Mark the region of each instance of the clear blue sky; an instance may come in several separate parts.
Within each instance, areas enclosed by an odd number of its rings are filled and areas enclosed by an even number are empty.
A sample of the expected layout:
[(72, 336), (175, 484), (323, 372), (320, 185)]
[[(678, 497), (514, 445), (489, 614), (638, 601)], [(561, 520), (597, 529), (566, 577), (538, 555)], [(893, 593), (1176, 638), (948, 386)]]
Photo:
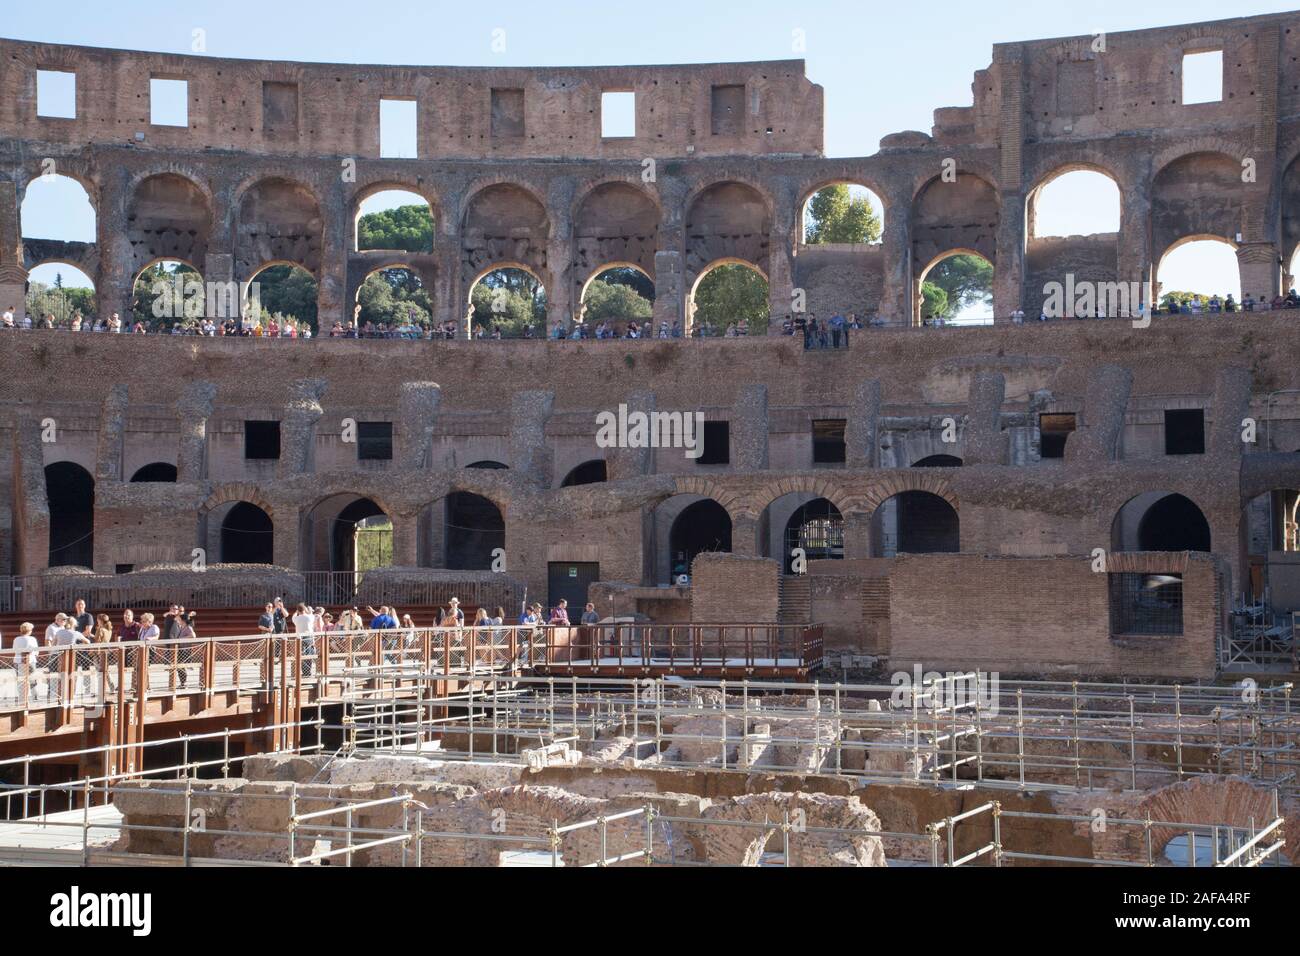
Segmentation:
[[(602, 5), (584, 0), (500, 0), (487, 4), (389, 1), (377, 4), (322, 0), (308, 4), (239, 0), (168, 3), (92, 0), (34, 3), (6, 0), (0, 35), (19, 39), (190, 54), (194, 29), (204, 30), (207, 55), (243, 58), (423, 65), (579, 65), (681, 63), (798, 57), (807, 60), (807, 75), (826, 89), (825, 149), (832, 157), (873, 154), (883, 134), (906, 129), (930, 130), (935, 107), (970, 105), (972, 73), (989, 65), (993, 43), (1131, 29), (1286, 11), (1294, 2), (1258, 0), (1236, 6), (1210, 0), (1095, 0), (1089, 3), (1004, 0), (977, 5), (956, 0), (892, 3), (751, 0), (747, 3), (653, 0)], [(504, 30), (504, 51), (493, 51), (495, 30)], [(802, 31), (804, 50), (794, 50), (795, 30)], [(1081, 212), (1088, 204), (1080, 195), (1075, 204)], [(1187, 274), (1206, 281), (1199, 267)]]

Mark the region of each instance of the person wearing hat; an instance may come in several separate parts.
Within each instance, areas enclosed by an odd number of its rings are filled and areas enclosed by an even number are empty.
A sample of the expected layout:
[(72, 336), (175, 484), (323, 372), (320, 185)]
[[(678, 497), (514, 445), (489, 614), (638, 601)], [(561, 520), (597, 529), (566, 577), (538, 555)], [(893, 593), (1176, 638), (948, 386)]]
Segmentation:
[(459, 605), (460, 603), (458, 598), (454, 596), (450, 598), (447, 609), (443, 613), (439, 625), (445, 627), (464, 627), (464, 614)]

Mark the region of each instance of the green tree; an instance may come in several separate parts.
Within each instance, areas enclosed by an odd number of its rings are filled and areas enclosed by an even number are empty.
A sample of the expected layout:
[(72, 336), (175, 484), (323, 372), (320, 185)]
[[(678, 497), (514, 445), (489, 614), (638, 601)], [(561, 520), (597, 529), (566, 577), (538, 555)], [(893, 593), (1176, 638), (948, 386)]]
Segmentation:
[(378, 249), (417, 252), (432, 252), (434, 224), (429, 206), (424, 204), (413, 204), (362, 215), (358, 221), (357, 243), (359, 251)]
[(643, 321), (653, 316), (653, 304), (629, 285), (607, 282), (603, 278), (591, 281), (583, 298), (584, 312), (584, 321), (590, 323), (606, 320), (630, 320)]
[(923, 312), (923, 317), (936, 315), (947, 320), (965, 309), (979, 305), (992, 305), (993, 265), (981, 257), (967, 254), (958, 254), (944, 259), (932, 268), (927, 275), (921, 291), (925, 296), (925, 285), (932, 285), (943, 291), (946, 297), (942, 302), (943, 312)]
[(706, 274), (695, 290), (694, 299), (695, 308), (694, 321), (716, 335), (723, 335), (729, 325), (743, 321), (747, 322), (749, 334), (765, 334), (769, 319), (768, 282), (756, 269), (736, 263), (729, 263), (715, 268)]
[(1171, 302), (1177, 302), (1181, 310), (1185, 308), (1194, 300), (1203, 308), (1207, 307), (1209, 297), (1201, 294), (1183, 291), (1170, 291), (1160, 295), (1160, 304), (1163, 309), (1168, 310)]
[(363, 307), (358, 321), (393, 326), (402, 326), (413, 320), (421, 329), (431, 325), (433, 309), (427, 292), (415, 274), (405, 269), (386, 269), (369, 275), (358, 292), (358, 302)]
[(184, 324), (202, 316), (206, 307), (200, 274), (194, 269), (183, 263), (157, 262), (145, 269), (134, 283), (132, 311), (134, 321), (143, 323), (150, 329), (169, 329), (176, 324)]
[(499, 327), (506, 337), (523, 335), (524, 329), (531, 326), (535, 335), (545, 336), (546, 308), (546, 291), (534, 276), (522, 269), (502, 268), (489, 273), (476, 284), (471, 292), (472, 322), (475, 327), (485, 324), (485, 328)]
[(26, 311), (33, 321), (33, 325), (38, 327), (46, 315), (53, 315), (57, 323), (64, 324), (78, 311), (86, 318), (95, 319), (95, 292), (92, 288), (63, 286), (62, 273), (57, 273), (53, 286), (38, 282), (30, 282), (26, 298)]
[(316, 331), (317, 325), (317, 305), (318, 287), (315, 278), (304, 268), (287, 264), (271, 266), (259, 273), (254, 280), (258, 285), (258, 296), (261, 306), (259, 316), (248, 316), (257, 319), (277, 314), (294, 320), (299, 324), (306, 322)]
[(832, 243), (870, 243), (880, 239), (882, 223), (865, 195), (853, 195), (848, 184), (835, 184), (820, 189), (810, 200), (805, 225), (805, 242), (809, 244)]
[(948, 296), (946, 290), (926, 280), (922, 285), (923, 304), (922, 305), (922, 318), (931, 318), (937, 316), (944, 317), (948, 316)]

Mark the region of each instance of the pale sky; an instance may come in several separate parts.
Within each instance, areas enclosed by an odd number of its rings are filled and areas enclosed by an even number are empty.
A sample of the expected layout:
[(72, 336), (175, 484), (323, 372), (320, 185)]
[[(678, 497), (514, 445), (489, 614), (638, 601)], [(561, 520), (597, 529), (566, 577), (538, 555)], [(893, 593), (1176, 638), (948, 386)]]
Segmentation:
[[(993, 43), (1099, 33), (1286, 11), (1294, 4), (1257, 0), (1234, 10), (1215, 0), (1096, 0), (1088, 4), (1011, 0), (975, 7), (959, 0), (933, 0), (924, 4), (871, 3), (858, 0), (754, 0), (742, 6), (669, 0), (611, 6), (596, 16), (588, 0), (502, 0), (482, 5), (412, 0), (390, 0), (378, 9), (340, 0), (318, 0), (310, 6), (231, 0), (162, 4), (140, 0), (74, 0), (39, 4), (7, 3), (0, 34), (16, 39), (190, 54), (199, 30), (209, 56), (384, 64), (544, 66), (677, 63), (802, 58), (810, 78), (825, 87), (825, 148), (828, 156), (871, 155), (884, 134), (909, 129), (929, 131), (936, 107), (971, 105), (973, 72), (989, 66)], [(1240, 294), (1227, 245), (1211, 243), (1183, 246), (1167, 259), (1159, 277), (1167, 289)], [(1085, 183), (1061, 183), (1061, 211), (1051, 214), (1040, 206), (1039, 234), (1111, 231)], [(42, 209), (25, 209), (25, 235), (93, 239), (93, 220), (80, 197), (59, 195)], [(400, 141), (386, 150), (400, 155)], [(60, 266), (67, 283), (72, 270)]]

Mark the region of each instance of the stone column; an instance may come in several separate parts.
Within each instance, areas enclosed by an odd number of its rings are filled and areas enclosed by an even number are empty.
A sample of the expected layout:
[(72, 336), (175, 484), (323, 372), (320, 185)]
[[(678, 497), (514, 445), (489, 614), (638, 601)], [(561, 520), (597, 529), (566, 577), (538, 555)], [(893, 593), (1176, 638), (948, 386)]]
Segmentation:
[(282, 446), (279, 470), (282, 477), (308, 473), (314, 469), (314, 442), (317, 423), (324, 413), (319, 399), (325, 392), (328, 383), (322, 379), (301, 379), (290, 384), (290, 396), (282, 422)]
[(97, 246), (100, 254), (99, 267), (95, 280), (95, 286), (98, 314), (105, 318), (117, 311), (128, 325), (132, 321), (133, 279), (133, 252), (126, 228), (129, 200), (126, 168), (117, 168), (104, 176), (99, 188), (99, 205), (97, 209)]
[(1005, 464), (1007, 457), (1007, 436), (1001, 431), (1001, 410), (1005, 395), (1005, 379), (1002, 373), (983, 371), (973, 376), (969, 394), (966, 431), (964, 437), (964, 465), (987, 464)]
[(1020, 308), (1023, 296), (1025, 261), (1024, 210), (1024, 196), (1018, 191), (1011, 195), (1004, 195), (1001, 203), (997, 233), (993, 290), (994, 306), (994, 320), (997, 325), (1011, 323), (1011, 314)]
[(343, 196), (342, 181), (335, 178), (321, 197), (323, 221), (321, 256), (318, 278), (317, 317), (317, 330), (329, 330), (336, 321), (351, 321), (353, 303), (346, 301), (348, 255), (352, 245), (352, 229), (348, 219), (348, 205)]
[(299, 523), (300, 516), (296, 508), (278, 502), (272, 515), (274, 532), (273, 539), (273, 561), (278, 566), (294, 569), (298, 569), (300, 560)]
[(1025, 209), (1023, 189), (1024, 83), (1023, 51), (1019, 45), (1005, 45), (996, 48), (993, 68), (1000, 90), (999, 123), (999, 194), (1001, 198), (996, 245), (994, 284), (994, 322), (1009, 323), (1013, 312), (1019, 309), (1023, 296), (1025, 235)]
[(217, 389), (214, 383), (197, 381), (186, 385), (176, 402), (175, 409), (178, 421), (179, 435), (177, 461), (177, 482), (199, 481), (207, 478), (207, 423), (212, 414)]
[(19, 209), (15, 183), (8, 181), (0, 181), (0, 313), (13, 307), (17, 316), (23, 305), (27, 275), (24, 260), (18, 213)]
[[(881, 198), (885, 205), (882, 238), (883, 281), (878, 317), (891, 325), (909, 327), (914, 320), (910, 218), (911, 195), (897, 190)], [(868, 316), (863, 316), (864, 325)]]
[(661, 228), (659, 232), (659, 247), (655, 253), (655, 300), (653, 304), (653, 321), (656, 328), (663, 322), (667, 322), (671, 330), (675, 322), (684, 335), (686, 327), (685, 312), (685, 302), (687, 291), (684, 279), (684, 255), (682, 251), (682, 232), (680, 226), (674, 229)]
[(844, 543), (844, 559), (858, 559), (870, 557), (870, 546), (871, 514), (863, 512), (850, 512), (843, 515)]
[(733, 517), (732, 538), (732, 553), (739, 556), (748, 557), (762, 557), (760, 544), (761, 522), (757, 516), (746, 514), (738, 514)]
[(102, 403), (96, 460), (95, 482), (122, 482), (126, 477), (122, 474), (126, 417), (128, 405), (128, 384), (118, 383), (113, 385)]
[(418, 470), (427, 469), (431, 464), (432, 432), (441, 398), (440, 386), (431, 382), (403, 382), (400, 388), (397, 446), (400, 450), (398, 467)]
[(1078, 462), (1101, 462), (1118, 460), (1128, 402), (1132, 387), (1133, 374), (1131, 369), (1115, 365), (1103, 365), (1090, 372), (1086, 389), (1083, 423), (1066, 443), (1065, 458), (1067, 464)]
[(547, 271), (549, 275), (546, 285), (547, 305), (547, 323), (544, 335), (549, 338), (553, 327), (558, 323), (567, 331), (571, 329), (574, 321), (574, 307), (571, 277), (571, 249), (570, 236), (548, 239), (547, 248)]
[(391, 516), (393, 528), (393, 565), (400, 567), (418, 567), (417, 537), (418, 525), (418, 513), (400, 512)]
[[(1149, 195), (1149, 171), (1144, 171), (1140, 182), (1133, 182), (1123, 190), (1120, 233), (1118, 238), (1117, 259), (1117, 280), (1122, 282), (1137, 283), (1141, 294), (1142, 304), (1152, 305), (1157, 297), (1152, 270), (1150, 228), (1151, 206)], [(1130, 312), (1138, 312), (1137, 303), (1130, 303)]]
[(762, 471), (768, 468), (768, 442), (769, 438), (768, 393), (766, 384), (744, 386), (732, 413), (733, 444), (736, 451), (735, 470), (740, 471)]
[(510, 448), (512, 468), (540, 488), (548, 488), (553, 484), (554, 455), (544, 433), (554, 402), (554, 393), (550, 391), (525, 390), (514, 393), (511, 403)]
[(767, 334), (771, 334), (774, 327), (779, 332), (782, 321), (792, 313), (794, 264), (789, 238), (795, 229), (792, 211), (794, 200), (779, 189), (774, 196), (775, 209), (769, 239), (769, 265), (767, 270), (769, 286), (769, 308), (770, 316)]
[(878, 468), (879, 452), (879, 425), (881, 401), (881, 388), (879, 380), (872, 379), (860, 382), (855, 391), (854, 403), (845, 428), (846, 468)]

